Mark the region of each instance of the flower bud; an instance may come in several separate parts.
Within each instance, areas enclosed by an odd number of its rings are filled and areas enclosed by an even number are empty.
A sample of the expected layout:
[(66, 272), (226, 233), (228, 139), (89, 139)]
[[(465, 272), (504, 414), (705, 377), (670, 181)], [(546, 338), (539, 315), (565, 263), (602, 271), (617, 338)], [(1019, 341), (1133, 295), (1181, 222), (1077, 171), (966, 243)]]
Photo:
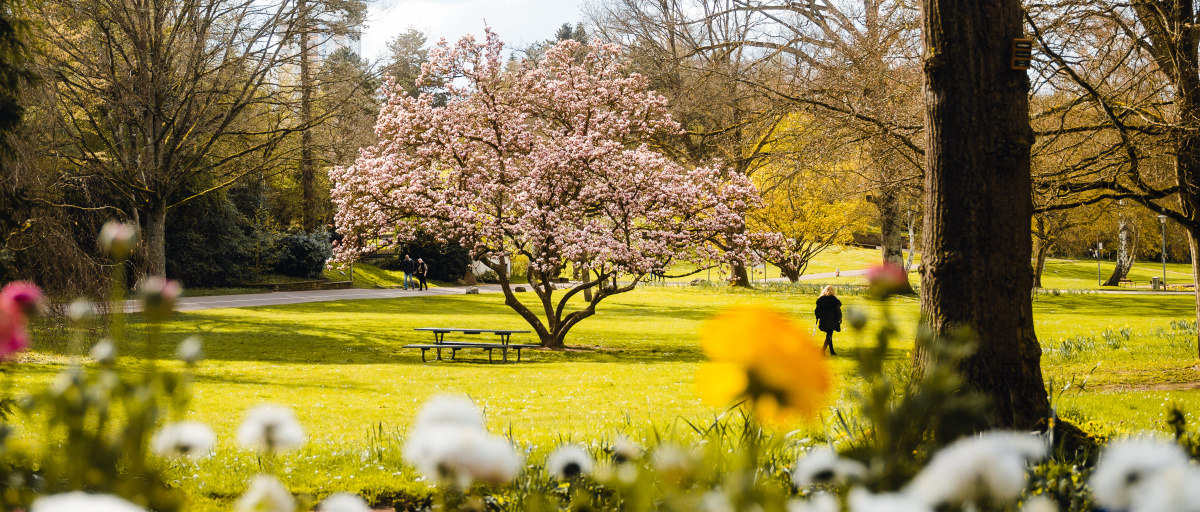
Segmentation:
[(90, 352), (90, 356), (99, 363), (106, 365), (111, 365), (116, 361), (117, 355), (117, 351), (115, 343), (110, 338), (103, 338), (93, 346)]
[(6, 284), (0, 292), (0, 307), (11, 314), (17, 314), (27, 316), (37, 316), (45, 312), (46, 306), (44, 294), (38, 286), (28, 281), (16, 281)]
[(94, 318), (96, 314), (95, 308), (91, 302), (83, 298), (79, 298), (72, 302), (67, 309), (67, 314), (70, 319), (78, 325), (83, 325), (91, 322)]
[(143, 280), (138, 289), (138, 295), (141, 301), (143, 313), (152, 321), (161, 321), (166, 319), (173, 310), (182, 289), (177, 281), (164, 279), (153, 275)]
[(194, 365), (198, 362), (204, 359), (204, 355), (202, 347), (202, 339), (198, 336), (190, 336), (182, 341), (177, 348), (176, 354), (179, 359), (189, 365)]
[(102, 228), (99, 239), (101, 247), (112, 259), (119, 262), (128, 259), (136, 244), (138, 237), (136, 228), (130, 224), (114, 221), (109, 221)]
[(867, 273), (867, 278), (872, 295), (877, 298), (882, 299), (886, 298), (894, 294), (906, 291), (909, 287), (908, 277), (903, 268), (896, 264), (886, 261), (883, 265), (871, 268)]
[(855, 307), (848, 307), (846, 313), (846, 319), (851, 328), (856, 330), (860, 330), (864, 328), (868, 320), (866, 313), (862, 309)]

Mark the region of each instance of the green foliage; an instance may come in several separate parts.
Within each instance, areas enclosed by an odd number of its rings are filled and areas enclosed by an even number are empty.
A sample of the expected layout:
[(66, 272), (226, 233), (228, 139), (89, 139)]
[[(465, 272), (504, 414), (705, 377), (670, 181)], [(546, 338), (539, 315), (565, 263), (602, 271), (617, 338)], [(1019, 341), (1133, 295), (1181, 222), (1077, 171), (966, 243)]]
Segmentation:
[(400, 270), (400, 265), (405, 254), (410, 255), (414, 262), (419, 258), (424, 260), (429, 268), (428, 278), (452, 283), (463, 277), (472, 260), (467, 250), (456, 243), (441, 243), (428, 233), (418, 231), (413, 240), (403, 245), (394, 256), (380, 263), (379, 267), (386, 270)]
[(190, 287), (213, 287), (234, 285), (253, 281), (255, 277), (254, 268), (255, 231), (224, 193), (217, 192), (205, 195), (177, 207), (167, 219), (166, 238), (166, 262), (168, 276)]
[(290, 277), (313, 278), (319, 277), (324, 269), (326, 261), (332, 258), (332, 250), (327, 233), (323, 230), (319, 230), (311, 234), (307, 234), (299, 231), (280, 237), (272, 246), (272, 251), (275, 259), (274, 270), (278, 273)]

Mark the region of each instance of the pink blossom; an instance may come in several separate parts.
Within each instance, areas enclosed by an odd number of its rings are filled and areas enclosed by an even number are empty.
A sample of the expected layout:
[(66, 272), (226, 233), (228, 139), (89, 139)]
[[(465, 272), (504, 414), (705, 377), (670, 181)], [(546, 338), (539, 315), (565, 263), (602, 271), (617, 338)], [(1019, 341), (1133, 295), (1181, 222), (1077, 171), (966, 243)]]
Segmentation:
[[(335, 261), (346, 264), (375, 249), (380, 234), (392, 231), (399, 242), (421, 230), (463, 245), (480, 261), (527, 255), (534, 274), (555, 275), (571, 263), (587, 271), (588, 279), (598, 281), (620, 275), (635, 279), (679, 260), (713, 260), (719, 252), (712, 240), (743, 229), (745, 211), (759, 202), (757, 189), (743, 176), (725, 171), (719, 165), (685, 166), (656, 151), (651, 144), (658, 135), (678, 133), (681, 127), (668, 116), (666, 99), (648, 88), (647, 78), (627, 71), (617, 46), (593, 44), (582, 53), (578, 42), (565, 41), (549, 49), (541, 62), (506, 63), (499, 38), (488, 29), (483, 43), (468, 36), (453, 45), (443, 42), (431, 51), (421, 75), (443, 79), (448, 100), (440, 107), (429, 94), (409, 98), (390, 78), (382, 89), (388, 97), (376, 123), (377, 145), (362, 149), (354, 165), (330, 170), (337, 231), (346, 237), (334, 249)], [(746, 237), (738, 237), (724, 250), (749, 257)]]
[(15, 281), (7, 284), (0, 291), (0, 308), (13, 313), (18, 313), (25, 316), (33, 316), (41, 313), (45, 307), (45, 296), (37, 285), (27, 281)]
[(907, 274), (902, 267), (890, 262), (884, 262), (884, 264), (868, 269), (866, 276), (870, 287), (874, 295), (882, 297), (886, 297), (892, 294), (906, 290), (909, 286)]
[(26, 330), (27, 316), (38, 313), (44, 306), (44, 297), (40, 289), (35, 285), (28, 282), (19, 281), (7, 284), (0, 292), (0, 360), (4, 360), (29, 346), (29, 338)]

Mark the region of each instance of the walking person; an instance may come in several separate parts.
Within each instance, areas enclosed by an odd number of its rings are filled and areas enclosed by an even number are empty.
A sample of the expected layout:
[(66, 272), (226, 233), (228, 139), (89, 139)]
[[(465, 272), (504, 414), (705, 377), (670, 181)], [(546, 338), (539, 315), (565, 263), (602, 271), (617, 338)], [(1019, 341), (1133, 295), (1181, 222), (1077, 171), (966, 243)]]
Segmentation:
[(418, 290), (428, 290), (428, 288), (426, 280), (428, 272), (428, 265), (424, 262), (422, 258), (418, 258), (416, 266), (416, 275), (419, 282)]
[(413, 275), (416, 270), (416, 263), (411, 259), (410, 255), (406, 254), (400, 265), (400, 269), (404, 274), (404, 283), (403, 288), (407, 290), (413, 287)]
[(815, 314), (818, 325), (818, 329), (826, 334), (822, 352), (827, 347), (831, 356), (836, 355), (832, 343), (834, 331), (840, 332), (842, 317), (840, 300), (836, 296), (836, 292), (833, 286), (827, 285), (816, 302)]

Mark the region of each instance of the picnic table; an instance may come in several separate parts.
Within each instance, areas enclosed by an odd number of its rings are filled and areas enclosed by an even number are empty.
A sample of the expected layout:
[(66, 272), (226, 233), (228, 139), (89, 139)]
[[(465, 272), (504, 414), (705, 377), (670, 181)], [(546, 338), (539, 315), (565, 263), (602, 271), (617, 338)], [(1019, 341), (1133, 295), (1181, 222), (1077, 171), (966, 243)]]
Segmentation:
[[(426, 352), (433, 349), (436, 354), (436, 360), (442, 360), (442, 349), (450, 350), (450, 359), (455, 359), (458, 350), (467, 349), (479, 349), (488, 351), (489, 362), (492, 362), (492, 350), (501, 349), (503, 361), (508, 363), (507, 354), (509, 349), (515, 350), (517, 354), (517, 361), (520, 361), (521, 349), (541, 347), (535, 344), (514, 344), (510, 342), (512, 334), (531, 333), (526, 330), (428, 327), (420, 327), (413, 330), (431, 332), (434, 336), (434, 344), (415, 344), (405, 345), (404, 348), (410, 348), (421, 349), (422, 362), (428, 362), (426, 358)], [(456, 341), (446, 341), (445, 334), (458, 333), (467, 335), (494, 334), (499, 337), (499, 343)]]

